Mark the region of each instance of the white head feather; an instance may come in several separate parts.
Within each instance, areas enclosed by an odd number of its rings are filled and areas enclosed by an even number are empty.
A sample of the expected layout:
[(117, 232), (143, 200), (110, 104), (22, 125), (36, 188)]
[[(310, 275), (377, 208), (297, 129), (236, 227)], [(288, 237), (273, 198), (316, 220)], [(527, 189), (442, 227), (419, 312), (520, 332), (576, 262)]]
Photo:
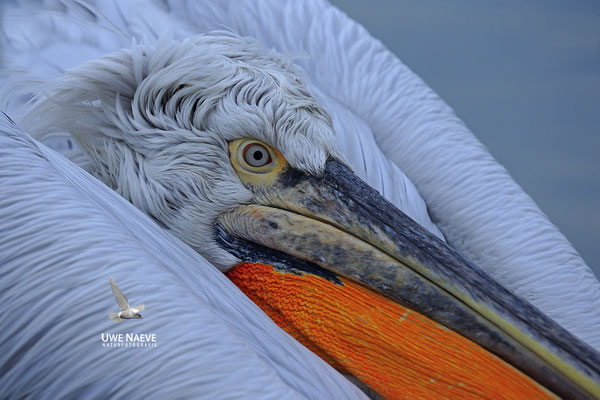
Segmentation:
[(40, 136), (67, 131), (90, 158), (92, 173), (140, 209), (154, 218), (221, 269), (232, 267), (238, 260), (213, 242), (215, 217), (227, 209), (251, 202), (253, 195), (241, 183), (229, 161), (227, 141), (247, 137), (255, 138), (279, 149), (293, 167), (316, 175), (323, 170), (328, 157), (344, 160), (336, 144), (330, 117), (310, 94), (301, 80), (299, 71), (285, 58), (273, 52), (267, 53), (253, 39), (230, 36), (211, 36), (207, 35), (177, 42), (160, 42), (155, 46), (137, 46), (129, 50), (123, 50), (84, 64), (41, 86), (42, 91), (23, 119), (22, 126), (33, 135)]

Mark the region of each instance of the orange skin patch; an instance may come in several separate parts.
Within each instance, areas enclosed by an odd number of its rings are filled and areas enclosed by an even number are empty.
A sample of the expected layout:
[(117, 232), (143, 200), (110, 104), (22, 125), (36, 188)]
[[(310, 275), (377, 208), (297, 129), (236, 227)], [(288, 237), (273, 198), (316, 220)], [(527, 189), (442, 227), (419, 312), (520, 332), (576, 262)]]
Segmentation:
[(352, 374), (387, 399), (414, 398), (475, 398), (536, 399), (554, 397), (550, 392), (511, 366), (473, 342), (418, 313), (402, 306), (366, 288), (342, 278), (343, 285), (337, 285), (321, 277), (310, 274), (298, 275), (277, 271), (270, 265), (241, 263), (226, 275), (279, 326), (316, 354), (342, 373)]

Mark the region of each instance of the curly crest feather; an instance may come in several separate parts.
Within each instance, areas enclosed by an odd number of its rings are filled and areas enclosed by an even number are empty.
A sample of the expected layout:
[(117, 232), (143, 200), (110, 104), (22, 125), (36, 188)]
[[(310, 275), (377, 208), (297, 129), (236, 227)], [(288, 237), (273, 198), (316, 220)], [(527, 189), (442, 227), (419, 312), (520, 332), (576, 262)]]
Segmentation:
[(24, 128), (37, 137), (65, 132), (72, 136), (91, 162), (88, 170), (139, 208), (153, 217), (222, 269), (232, 266), (237, 260), (205, 238), (211, 237), (214, 218), (222, 211), (250, 201), (253, 195), (242, 185), (230, 164), (227, 147), (228, 140), (252, 136), (279, 149), (293, 167), (316, 174), (322, 171), (328, 157), (343, 158), (337, 148), (330, 117), (310, 94), (299, 77), (300, 73), (287, 59), (273, 52), (266, 52), (253, 39), (230, 36), (203, 35), (179, 42), (159, 42), (155, 47), (141, 46), (119, 51), (73, 69), (61, 77), (40, 86), (37, 97), (21, 123)]

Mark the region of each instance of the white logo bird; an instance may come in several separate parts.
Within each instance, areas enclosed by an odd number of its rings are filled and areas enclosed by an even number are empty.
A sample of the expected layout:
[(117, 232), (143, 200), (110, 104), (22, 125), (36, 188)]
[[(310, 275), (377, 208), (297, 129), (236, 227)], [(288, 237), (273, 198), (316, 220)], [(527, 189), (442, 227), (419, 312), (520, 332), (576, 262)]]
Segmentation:
[(110, 319), (118, 323), (122, 322), (125, 319), (142, 319), (140, 312), (144, 311), (145, 307), (143, 303), (134, 307), (130, 306), (126, 297), (123, 293), (118, 287), (112, 276), (109, 281), (114, 295), (121, 312), (116, 313), (110, 313), (109, 316)]

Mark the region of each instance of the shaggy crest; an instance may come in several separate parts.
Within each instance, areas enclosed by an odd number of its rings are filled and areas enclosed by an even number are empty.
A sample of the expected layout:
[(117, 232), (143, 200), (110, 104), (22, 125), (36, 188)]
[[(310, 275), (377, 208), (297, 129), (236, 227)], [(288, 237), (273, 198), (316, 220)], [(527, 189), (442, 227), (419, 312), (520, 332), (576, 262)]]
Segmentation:
[(61, 132), (70, 134), (89, 158), (87, 169), (110, 187), (169, 229), (223, 271), (238, 261), (206, 237), (213, 237), (213, 223), (217, 215), (228, 209), (252, 201), (253, 194), (242, 185), (230, 164), (227, 143), (237, 138), (252, 137), (278, 148), (293, 167), (314, 174), (322, 172), (328, 157), (343, 159), (337, 148), (330, 117), (309, 93), (299, 77), (299, 73), (285, 57), (264, 50), (252, 39), (229, 36), (202, 36), (178, 42), (161, 42), (154, 47), (140, 46), (114, 53), (71, 70), (59, 78), (40, 86), (39, 94), (22, 120), (22, 126), (33, 135), (43, 139)]

